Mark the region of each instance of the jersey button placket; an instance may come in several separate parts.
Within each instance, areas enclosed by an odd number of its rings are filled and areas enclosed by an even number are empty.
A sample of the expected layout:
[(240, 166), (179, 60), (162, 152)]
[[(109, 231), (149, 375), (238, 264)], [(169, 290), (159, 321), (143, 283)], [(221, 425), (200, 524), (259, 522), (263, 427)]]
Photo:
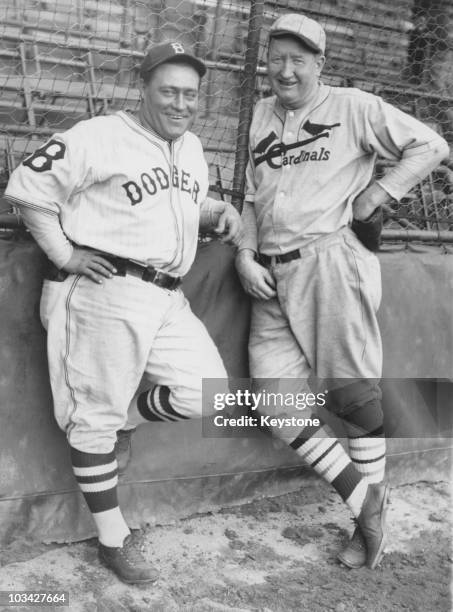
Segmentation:
[[(287, 111), (286, 114), (282, 141), (288, 146), (292, 145), (296, 141), (296, 137), (297, 131), (295, 124), (295, 115), (294, 111)], [(288, 164), (282, 166), (284, 170), (288, 170), (290, 166), (289, 162)], [(286, 154), (288, 157), (291, 155), (292, 149), (290, 148)]]
[[(294, 141), (294, 132), (290, 129), (285, 129), (284, 137), (284, 141), (286, 145), (291, 145)], [(290, 168), (290, 164), (288, 163), (282, 166), (285, 172), (286, 171)], [(291, 152), (290, 148), (285, 155), (289, 156)], [(287, 121), (285, 125), (287, 125), (288, 121)], [(291, 125), (289, 125), (289, 128), (291, 128)]]
[[(284, 155), (282, 155), (282, 162), (280, 178), (277, 191), (273, 217), (274, 225), (274, 229), (279, 239), (281, 237), (279, 227), (284, 227), (285, 224), (286, 208), (285, 204), (287, 197), (288, 182), (289, 178), (287, 175), (290, 168), (291, 167), (289, 163), (283, 165), (283, 160), (286, 155), (290, 155), (291, 149)], [(282, 142), (288, 145), (292, 144), (295, 140), (294, 137), (295, 133), (294, 122), (295, 113), (292, 111), (287, 111), (286, 114), (282, 137)], [(281, 241), (279, 240), (277, 244)]]
[[(283, 164), (283, 152), (280, 157), (280, 168), (275, 172), (280, 172), (280, 174), (276, 188), (273, 205), (271, 210), (272, 226), (275, 238), (275, 242), (278, 246), (279, 240), (279, 230), (281, 213), (283, 206), (285, 197), (285, 193), (284, 188), (286, 182), (282, 181), (284, 174), (283, 170), (285, 167)], [(281, 139), (281, 142), (284, 142), (283, 131)]]
[(287, 144), (294, 142), (294, 125), (293, 127), (294, 119), (294, 114), (296, 114), (292, 111), (288, 111), (286, 116), (285, 123), (285, 129), (286, 135), (285, 142), (287, 142)]

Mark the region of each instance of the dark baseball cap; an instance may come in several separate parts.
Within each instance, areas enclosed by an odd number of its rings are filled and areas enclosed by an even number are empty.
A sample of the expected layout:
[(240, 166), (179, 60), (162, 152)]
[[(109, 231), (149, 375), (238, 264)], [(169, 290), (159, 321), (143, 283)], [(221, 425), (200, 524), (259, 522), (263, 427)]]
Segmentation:
[(149, 72), (156, 67), (166, 62), (173, 62), (179, 59), (183, 60), (192, 66), (202, 78), (205, 74), (207, 69), (204, 63), (192, 54), (193, 53), (181, 43), (176, 41), (166, 41), (166, 42), (155, 45), (148, 50), (141, 64), (139, 73), (142, 78)]

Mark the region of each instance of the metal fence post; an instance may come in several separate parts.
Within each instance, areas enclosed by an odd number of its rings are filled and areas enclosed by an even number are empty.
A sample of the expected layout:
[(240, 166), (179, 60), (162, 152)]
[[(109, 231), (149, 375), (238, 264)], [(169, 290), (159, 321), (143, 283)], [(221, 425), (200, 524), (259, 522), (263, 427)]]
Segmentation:
[(256, 73), (258, 62), (260, 35), (263, 23), (265, 0), (251, 0), (250, 16), (246, 47), (246, 52), (244, 70), (244, 76), (241, 86), (242, 95), (240, 105), (238, 129), (238, 136), (235, 157), (235, 161), (233, 181), (233, 190), (235, 194), (232, 198), (232, 203), (241, 213), (243, 196), (245, 185), (245, 171), (247, 163), (248, 153), (248, 133), (252, 115), (255, 89)]

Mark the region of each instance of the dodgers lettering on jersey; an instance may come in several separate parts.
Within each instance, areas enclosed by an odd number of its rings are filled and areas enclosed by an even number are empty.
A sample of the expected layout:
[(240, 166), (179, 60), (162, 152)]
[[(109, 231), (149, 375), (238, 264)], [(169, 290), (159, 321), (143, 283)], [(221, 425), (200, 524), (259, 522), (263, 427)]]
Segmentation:
[(6, 195), (22, 204), (32, 207), (45, 213), (58, 215), (65, 235), (75, 244), (89, 247), (156, 267), (176, 275), (185, 275), (192, 263), (196, 252), (200, 207), (206, 197), (208, 186), (208, 170), (200, 141), (194, 134), (187, 132), (170, 145), (163, 139), (143, 127), (128, 113), (120, 111), (114, 115), (82, 121), (63, 134), (57, 134), (22, 162), (11, 176)]
[(192, 178), (190, 173), (184, 170), (178, 170), (177, 166), (173, 166), (171, 173), (160, 167), (152, 168), (150, 172), (145, 172), (141, 173), (140, 178), (135, 181), (130, 180), (123, 184), (122, 186), (130, 200), (131, 205), (136, 205), (143, 201), (144, 191), (153, 197), (159, 190), (164, 191), (172, 187), (191, 194), (193, 201), (197, 204), (200, 190), (200, 186), (197, 180)]
[[(195, 203), (197, 204), (200, 186), (197, 180), (191, 181), (191, 174), (183, 170), (179, 171), (177, 167), (173, 165), (172, 172), (167, 172), (164, 168), (160, 167), (152, 168), (150, 173), (142, 172), (138, 181), (128, 181), (122, 185), (133, 206), (143, 201), (143, 189), (150, 195), (155, 195), (159, 189), (164, 190), (169, 189), (171, 185), (191, 194)], [(23, 161), (23, 165), (39, 173), (51, 170), (53, 162), (64, 158), (66, 149), (66, 145), (62, 142), (54, 139), (51, 139)]]

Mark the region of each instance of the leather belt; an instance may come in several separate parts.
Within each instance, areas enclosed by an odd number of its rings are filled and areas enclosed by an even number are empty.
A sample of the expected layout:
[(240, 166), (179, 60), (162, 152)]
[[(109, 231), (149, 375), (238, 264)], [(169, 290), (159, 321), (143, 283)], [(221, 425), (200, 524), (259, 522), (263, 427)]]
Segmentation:
[(171, 290), (175, 290), (182, 284), (182, 277), (175, 277), (158, 270), (151, 266), (146, 267), (127, 259), (102, 255), (106, 259), (115, 267), (117, 271), (114, 275), (121, 276), (129, 275), (134, 276), (146, 282), (150, 282), (162, 288)]
[[(146, 282), (150, 282), (159, 287), (170, 290), (175, 290), (182, 284), (182, 277), (175, 277), (158, 270), (151, 266), (146, 267), (127, 259), (112, 256), (101, 253), (102, 257), (109, 261), (116, 269), (115, 276), (124, 276), (129, 275), (134, 276)], [(55, 265), (49, 262), (49, 267), (45, 276), (46, 279), (56, 281), (63, 281), (67, 278), (69, 274), (63, 270), (59, 270)]]
[(258, 262), (265, 266), (269, 266), (276, 263), (287, 263), (293, 260), (301, 258), (300, 250), (296, 249), (287, 253), (276, 255), (271, 256), (263, 254), (258, 254)]

